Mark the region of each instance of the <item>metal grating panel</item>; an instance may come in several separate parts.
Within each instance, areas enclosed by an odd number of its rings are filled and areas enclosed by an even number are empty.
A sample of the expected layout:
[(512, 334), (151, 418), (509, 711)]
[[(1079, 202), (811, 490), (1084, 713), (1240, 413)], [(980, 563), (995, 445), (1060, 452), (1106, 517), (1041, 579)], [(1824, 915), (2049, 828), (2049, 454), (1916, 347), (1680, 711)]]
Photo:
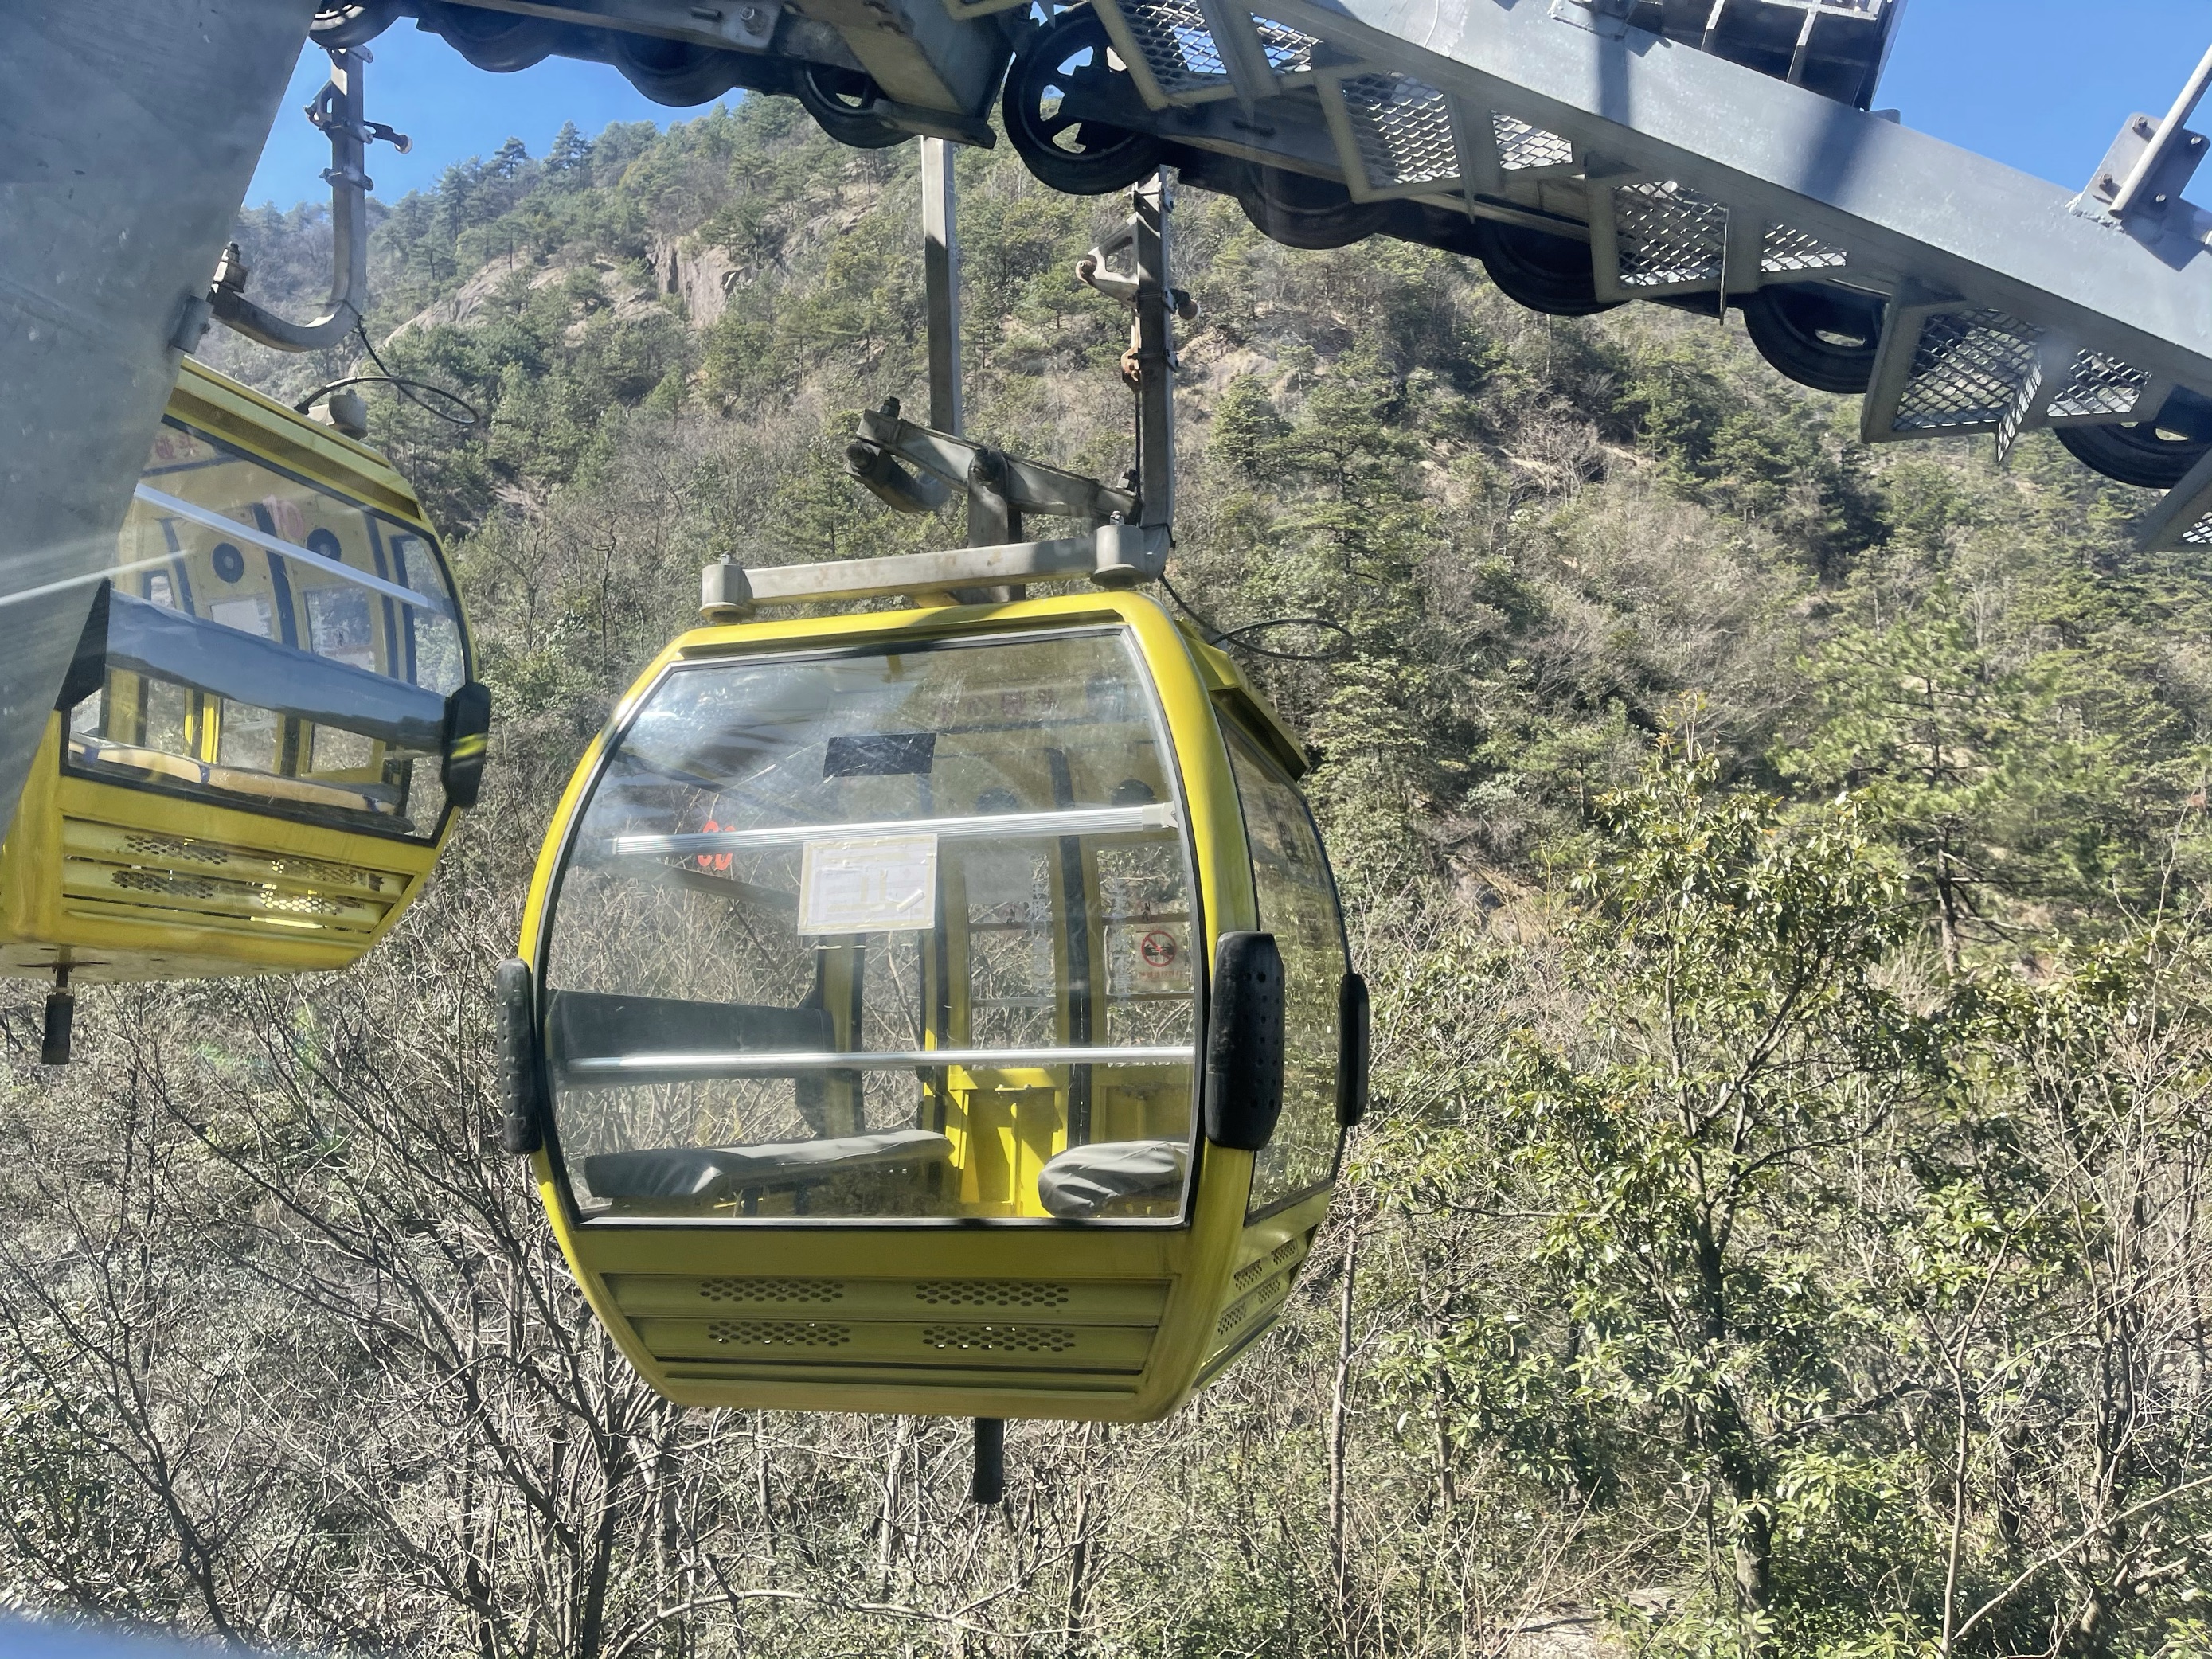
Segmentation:
[(1783, 275), (1832, 270), (1844, 268), (1848, 263), (1847, 254), (1805, 233), (1785, 226), (1771, 225), (1767, 228), (1761, 255), (1761, 270), (1764, 274)]
[(2126, 416), (2134, 412), (2152, 377), (2148, 373), (2102, 353), (2085, 349), (2076, 353), (2065, 386), (2048, 406), (2047, 416), (2053, 420), (2077, 420), (2086, 423)]
[(1930, 315), (1923, 325), (1908, 378), (1891, 425), (1899, 433), (1931, 433), (1996, 428), (2007, 418), (2037, 370), (2040, 331), (2001, 311), (1984, 310)]
[(2184, 532), (2179, 539), (2182, 545), (2191, 548), (2212, 547), (2212, 513), (2209, 513), (2196, 520), (2190, 529)]
[(1571, 167), (1575, 161), (1574, 147), (1569, 139), (1511, 116), (1493, 113), (1492, 121), (1501, 169), (1509, 172), (1559, 167)]
[(1230, 86), (1227, 68), (1216, 41), (1194, 0), (1146, 0), (1142, 3), (1125, 3), (1120, 7), (1121, 16), (1162, 93), (1170, 99), (1225, 91)]
[(1280, 76), (1309, 73), (1315, 66), (1316, 54), (1322, 43), (1316, 37), (1272, 19), (1255, 15), (1252, 20), (1271, 69)]
[(1709, 286), (1721, 282), (1726, 250), (1727, 209), (1672, 181), (1618, 185), (1614, 191), (1620, 288), (1630, 292)]
[(1346, 77), (1340, 90), (1369, 189), (1381, 191), (1457, 179), (1459, 167), (1447, 100), (1437, 89), (1406, 76), (1370, 74)]

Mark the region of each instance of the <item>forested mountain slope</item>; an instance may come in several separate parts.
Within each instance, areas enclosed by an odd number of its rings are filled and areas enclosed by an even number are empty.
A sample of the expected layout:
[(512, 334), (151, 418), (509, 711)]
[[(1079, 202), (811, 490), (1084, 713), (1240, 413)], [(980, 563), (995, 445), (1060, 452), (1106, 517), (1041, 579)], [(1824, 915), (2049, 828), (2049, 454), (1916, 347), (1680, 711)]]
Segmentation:
[[(486, 416), (465, 433), (373, 389), (374, 434), (422, 484), (462, 574), (498, 708), (488, 796), (401, 933), (346, 977), (87, 994), (74, 1067), (40, 1070), (29, 995), (11, 1003), (0, 1194), (0, 1583), (30, 1605), (125, 1614), (256, 1642), (504, 1654), (1180, 1653), (2212, 1653), (2196, 1588), (2212, 1578), (2203, 1190), (2207, 976), (2198, 912), (2212, 691), (2212, 585), (2184, 559), (2129, 550), (2133, 496), (2032, 436), (2002, 470), (1966, 447), (1859, 447), (1855, 406), (1788, 386), (1720, 321), (1644, 307), (1576, 323), (1519, 311), (1464, 261), (1388, 241), (1314, 254), (1269, 244), (1218, 198), (1182, 198), (1176, 275), (1204, 307), (1182, 343), (1179, 592), (1215, 628), (1317, 615), (1343, 625), (1248, 634), (1253, 668), (1315, 752), (1313, 787), (1378, 1001), (1377, 1110), (1351, 1141), (1339, 1212), (1280, 1330), (1176, 1419), (1125, 1431), (1014, 1425), (1005, 1510), (963, 1506), (964, 1425), (670, 1411), (636, 1385), (586, 1319), (492, 1123), (489, 988), (560, 783), (622, 688), (696, 605), (699, 565), (872, 554), (943, 540), (944, 526), (894, 518), (842, 475), (853, 410), (923, 389), (917, 193), (911, 150), (841, 151), (783, 102), (759, 100), (655, 134), (626, 127), (463, 167), (381, 217), (371, 336), (393, 371), (456, 390)], [(1128, 464), (1124, 317), (1072, 278), (1121, 205), (1052, 197), (1003, 152), (961, 155), (971, 428), (1025, 454), (1112, 477)], [(258, 211), (240, 224), (258, 298), (304, 313), (328, 232), (316, 213)], [(363, 366), (352, 350), (287, 361), (224, 337), (211, 359), (288, 397)]]

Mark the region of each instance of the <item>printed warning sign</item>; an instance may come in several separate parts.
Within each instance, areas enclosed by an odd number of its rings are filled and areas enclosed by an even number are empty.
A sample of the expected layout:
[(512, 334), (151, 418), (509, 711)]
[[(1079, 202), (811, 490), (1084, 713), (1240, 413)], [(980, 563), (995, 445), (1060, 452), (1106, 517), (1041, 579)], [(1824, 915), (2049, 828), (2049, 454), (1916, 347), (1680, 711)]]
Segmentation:
[(1109, 927), (1108, 943), (1109, 994), (1122, 995), (1190, 991), (1191, 981), (1181, 925), (1142, 920)]
[(924, 930), (933, 925), (936, 900), (938, 848), (933, 835), (806, 842), (803, 854), (797, 932), (802, 935), (849, 934), (871, 932)]

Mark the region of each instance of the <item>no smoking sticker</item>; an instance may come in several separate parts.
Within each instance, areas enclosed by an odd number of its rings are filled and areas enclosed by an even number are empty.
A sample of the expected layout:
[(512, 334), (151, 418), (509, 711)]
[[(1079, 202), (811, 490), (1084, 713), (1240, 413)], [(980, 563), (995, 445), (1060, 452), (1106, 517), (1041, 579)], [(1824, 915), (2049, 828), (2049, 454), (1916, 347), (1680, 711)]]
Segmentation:
[(1190, 988), (1182, 929), (1170, 925), (1140, 921), (1109, 927), (1108, 943), (1109, 994), (1126, 995), (1155, 993), (1188, 993)]

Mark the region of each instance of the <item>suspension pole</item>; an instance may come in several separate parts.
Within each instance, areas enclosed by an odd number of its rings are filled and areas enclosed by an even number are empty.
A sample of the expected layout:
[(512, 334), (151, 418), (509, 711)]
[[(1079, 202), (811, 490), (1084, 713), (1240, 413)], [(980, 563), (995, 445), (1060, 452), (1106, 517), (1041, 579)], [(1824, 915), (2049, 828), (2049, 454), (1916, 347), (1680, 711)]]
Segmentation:
[(1172, 197), (1164, 168), (1134, 189), (1133, 250), (1136, 262), (1135, 328), (1139, 525), (1167, 529), (1173, 520), (1174, 463), (1172, 376), (1174, 359), (1168, 225)]
[(926, 308), (929, 381), (929, 427), (956, 435), (963, 432), (960, 269), (956, 212), (953, 146), (942, 137), (924, 137), (920, 140), (923, 217)]
[(1003, 1419), (974, 1419), (974, 1458), (969, 1501), (981, 1505), (996, 1504), (1003, 1500), (1005, 1487), (1005, 1424)]

